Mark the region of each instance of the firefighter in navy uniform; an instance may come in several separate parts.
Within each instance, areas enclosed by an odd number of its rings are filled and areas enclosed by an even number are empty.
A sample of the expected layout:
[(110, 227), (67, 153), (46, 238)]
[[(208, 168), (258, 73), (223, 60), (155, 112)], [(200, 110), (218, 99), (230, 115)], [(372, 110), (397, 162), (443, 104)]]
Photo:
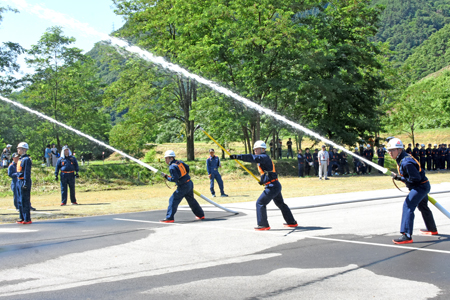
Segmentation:
[(263, 141), (255, 141), (254, 148), (255, 155), (250, 154), (234, 155), (230, 155), (230, 159), (238, 159), (246, 162), (257, 163), (259, 171), (261, 175), (260, 184), (264, 185), (265, 189), (256, 202), (257, 220), (258, 226), (254, 229), (259, 231), (266, 230), (271, 230), (267, 219), (267, 204), (273, 199), (277, 207), (281, 210), (283, 217), (286, 222), (283, 226), (288, 227), (297, 227), (298, 225), (296, 220), (295, 220), (289, 207), (285, 204), (281, 193), (282, 187), (280, 183), (273, 163), (269, 156), (265, 153), (266, 145)]
[(19, 218), (15, 223), (24, 224), (32, 224), (30, 211), (31, 207), (30, 196), (32, 183), (31, 178), (31, 171), (32, 163), (31, 159), (27, 153), (29, 148), (28, 143), (22, 142), (17, 146), (17, 151), (20, 156), (20, 158), (17, 164), (17, 174), (18, 182), (17, 180), (16, 190), (18, 199), (19, 209)]
[(437, 144), (434, 144), (434, 148), (432, 150), (432, 166), (433, 164), (432, 170), (435, 171), (437, 170), (439, 163), (439, 149), (437, 148)]
[(305, 170), (304, 175), (306, 176), (310, 176), (311, 165), (313, 164), (313, 158), (310, 152), (310, 149), (308, 148), (305, 149), (305, 155), (304, 153), (305, 159)]
[(353, 168), (354, 168), (353, 170), (356, 175), (358, 172), (358, 165), (359, 159), (356, 157), (360, 156), (360, 153), (358, 147), (355, 147), (354, 152), (352, 153), (356, 154), (352, 157), (353, 161)]
[(55, 171), (55, 180), (58, 181), (59, 172), (61, 172), (60, 178), (61, 194), (61, 206), (67, 205), (67, 197), (68, 187), (70, 190), (70, 199), (72, 205), (78, 205), (75, 195), (75, 178), (79, 177), (78, 173), (79, 169), (78, 163), (76, 159), (72, 154), (69, 148), (65, 146), (62, 148), (61, 155), (56, 164)]
[(414, 149), (413, 147), (412, 153), (411, 153), (414, 158), (415, 158), (418, 162), (420, 158), (419, 156), (420, 152), (419, 147), (419, 143), (416, 143)]
[(302, 149), (299, 149), (298, 152), (297, 156), (298, 164), (298, 176), (303, 178), (304, 176), (305, 157), (302, 153)]
[(206, 162), (207, 168), (207, 172), (209, 176), (210, 182), (210, 190), (213, 197), (215, 197), (214, 184), (214, 180), (216, 180), (219, 186), (221, 197), (228, 197), (228, 196), (224, 191), (223, 181), (220, 174), (218, 170), (221, 166), (220, 160), (218, 156), (215, 156), (215, 152), (213, 148), (209, 150), (210, 155), (207, 159)]
[[(384, 145), (381, 145), (377, 150), (378, 161), (378, 165), (382, 167), (384, 167), (384, 162), (386, 150), (385, 151)], [(381, 174), (384, 172), (378, 171)]]
[(421, 144), (421, 149), (419, 151), (420, 164), (421, 168), (425, 170), (426, 158), (427, 160), (426, 155), (426, 153), (425, 144)]
[(427, 167), (427, 171), (430, 171), (432, 168), (432, 151), (431, 144), (428, 144), (428, 148), (426, 150), (426, 157)]
[(421, 168), (420, 164), (410, 155), (403, 151), (403, 146), (401, 141), (395, 137), (389, 141), (388, 150), (391, 157), (396, 160), (397, 164), (398, 174), (392, 172), (393, 179), (401, 181), (405, 184), (410, 191), (404, 202), (402, 216), (400, 233), (403, 235), (399, 238), (392, 241), (396, 244), (404, 244), (413, 242), (412, 237), (414, 221), (414, 212), (417, 207), (422, 214), (427, 230), (420, 230), (421, 234), (432, 235), (436, 235), (438, 234), (433, 215), (428, 206), (428, 196), (431, 186), (425, 174), (425, 170)]
[(407, 154), (412, 154), (411, 144), (409, 142), (408, 146), (405, 151), (406, 151)]
[(17, 180), (18, 182), (17, 175), (17, 164), (19, 160), (19, 156), (17, 153), (13, 153), (12, 156), (12, 161), (8, 168), (8, 176), (12, 178), (11, 185), (11, 189), (13, 193), (13, 202), (15, 207), (18, 212), (19, 210), (18, 198), (17, 191)]
[(168, 149), (165, 153), (165, 161), (169, 166), (170, 176), (161, 172), (161, 175), (167, 179), (168, 181), (176, 183), (177, 187), (176, 191), (172, 195), (169, 200), (169, 204), (165, 219), (159, 221), (165, 223), (173, 223), (175, 214), (179, 205), (183, 198), (185, 198), (194, 214), (199, 221), (205, 219), (204, 211), (194, 197), (193, 191), (194, 187), (193, 183), (190, 179), (189, 170), (189, 166), (180, 160), (176, 160), (174, 151)]
[(445, 168), (445, 161), (446, 157), (445, 148), (444, 144), (441, 144), (439, 149), (438, 152), (439, 156), (438, 169), (440, 169), (441, 170)]
[(318, 176), (319, 168), (318, 153), (318, 149), (315, 149), (314, 153), (313, 153), (314, 169), (315, 174), (316, 178)]
[[(374, 155), (373, 150), (370, 145), (371, 144), (367, 144), (367, 148), (368, 149), (364, 150), (364, 159), (365, 157), (368, 161), (372, 162), (373, 158)], [(370, 164), (368, 164), (368, 173), (370, 174), (372, 170), (372, 168)]]

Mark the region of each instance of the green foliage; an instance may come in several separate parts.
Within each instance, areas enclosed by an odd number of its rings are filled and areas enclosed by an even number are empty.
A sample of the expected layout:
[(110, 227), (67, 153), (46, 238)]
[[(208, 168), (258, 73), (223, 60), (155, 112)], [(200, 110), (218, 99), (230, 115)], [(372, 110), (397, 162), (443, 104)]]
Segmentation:
[(393, 58), (399, 66), (415, 51), (414, 49), (419, 46), (433, 34), (442, 29), (445, 25), (450, 23), (450, 0), (445, 0), (375, 0), (371, 3), (385, 5), (386, 8), (383, 13), (379, 25), (380, 27), (375, 37), (375, 41), (389, 42), (392, 50), (397, 51)]
[(154, 149), (150, 149), (148, 152), (147, 151), (143, 160), (146, 163), (150, 163), (155, 161), (156, 154), (156, 150)]
[(436, 72), (450, 64), (450, 23), (442, 29), (430, 36), (430, 38), (417, 48), (414, 53), (406, 60), (405, 65), (409, 66), (411, 70), (411, 76), (413, 81), (418, 80), (429, 74)]
[(447, 69), (426, 78), (408, 87), (399, 100), (393, 103), (391, 116), (389, 122), (391, 132), (406, 132), (414, 143), (416, 130), (427, 128), (442, 128), (450, 126), (450, 92), (448, 88), (450, 84), (450, 71)]

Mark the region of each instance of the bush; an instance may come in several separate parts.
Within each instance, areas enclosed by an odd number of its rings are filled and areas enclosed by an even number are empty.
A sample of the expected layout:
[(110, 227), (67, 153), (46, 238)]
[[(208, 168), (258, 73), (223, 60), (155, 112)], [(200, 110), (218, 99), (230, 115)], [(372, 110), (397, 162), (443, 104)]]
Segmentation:
[(154, 149), (150, 149), (145, 155), (144, 159), (142, 160), (146, 163), (154, 162), (155, 160), (156, 154), (156, 150)]

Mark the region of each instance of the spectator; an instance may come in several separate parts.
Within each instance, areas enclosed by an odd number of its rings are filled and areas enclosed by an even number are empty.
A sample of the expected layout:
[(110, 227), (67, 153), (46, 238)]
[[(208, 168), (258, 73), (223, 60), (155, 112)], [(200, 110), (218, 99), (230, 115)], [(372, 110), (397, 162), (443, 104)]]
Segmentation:
[(32, 224), (30, 211), (31, 209), (30, 194), (32, 185), (31, 176), (31, 171), (32, 163), (30, 158), (27, 152), (29, 148), (28, 144), (24, 142), (20, 142), (17, 147), (18, 153), (20, 155), (20, 159), (17, 164), (17, 177), (18, 179), (16, 187), (19, 209), (19, 218), (15, 223), (22, 224)]
[(425, 144), (421, 144), (421, 149), (419, 150), (419, 154), (420, 164), (421, 168), (425, 169), (426, 157), (426, 153)]
[(358, 151), (358, 147), (355, 147), (354, 152), (355, 155), (353, 157), (353, 168), (354, 168), (353, 170), (355, 174), (358, 174), (358, 164), (359, 160), (358, 157), (360, 154), (359, 149)]
[(277, 144), (278, 148), (278, 158), (281, 159), (282, 159), (282, 141), (283, 140), (279, 139)]
[(365, 163), (359, 160), (358, 159), (357, 166), (357, 174), (360, 175), (365, 175), (367, 170), (367, 167)]
[(307, 148), (305, 150), (305, 170), (304, 175), (306, 176), (310, 176), (311, 165), (312, 167), (314, 163), (313, 158), (310, 152), (310, 150), (311, 149)]
[(305, 161), (305, 157), (302, 153), (302, 149), (300, 149), (299, 148), (297, 157), (298, 161), (298, 175), (299, 177), (303, 177), (304, 167)]
[(431, 144), (428, 144), (428, 148), (426, 150), (426, 155), (427, 167), (427, 171), (431, 171), (432, 167), (432, 151)]
[(405, 153), (412, 154), (412, 151), (411, 146), (412, 146), (410, 142), (408, 145), (408, 146), (405, 151), (407, 152)]
[(324, 176), (325, 180), (329, 180), (327, 173), (327, 169), (330, 162), (329, 157), (329, 155), (326, 149), (325, 145), (322, 145), (322, 150), (318, 152), (319, 170), (319, 180), (322, 180), (322, 176)]
[(412, 155), (418, 162), (420, 158), (419, 155), (420, 152), (419, 147), (419, 143), (416, 143), (415, 146), (412, 151)]
[[(386, 150), (384, 147), (384, 145), (381, 145), (377, 150), (378, 161), (378, 165), (382, 167), (384, 167), (384, 162)], [(378, 171), (378, 173), (383, 174), (383, 172), (382, 171)]]
[(445, 165), (446, 153), (445, 145), (443, 144), (441, 144), (438, 152), (439, 154), (439, 167), (437, 167), (441, 170), (445, 169)]
[(334, 150), (329, 152), (329, 156), (330, 164), (328, 171), (328, 176), (333, 176), (333, 173), (336, 177), (337, 176), (339, 175), (337, 171), (339, 170), (339, 156), (337, 152), (337, 149), (335, 148), (329, 147)]
[(17, 174), (17, 164), (19, 160), (19, 155), (15, 152), (12, 156), (13, 162), (9, 165), (8, 170), (8, 176), (12, 178), (11, 187), (11, 189), (13, 193), (13, 201), (16, 211), (19, 211), (18, 195), (17, 190), (17, 179), (18, 181)]
[[(370, 145), (371, 144), (367, 144), (367, 147), (365, 151), (364, 152), (364, 159), (365, 157), (368, 161), (372, 162), (374, 154), (372, 149)], [(370, 164), (368, 164), (368, 174), (370, 174), (372, 170), (372, 168)]]
[(342, 174), (350, 174), (347, 160), (347, 153), (343, 151), (341, 151), (340, 154), (340, 169)]
[(49, 167), (50, 167), (50, 162), (52, 150), (51, 151), (50, 146), (49, 143), (46, 147), (45, 151), (45, 155), (44, 156), (46, 160), (46, 166)]
[(437, 144), (434, 144), (434, 148), (432, 150), (433, 167), (433, 171), (436, 171), (439, 165), (439, 149), (437, 148)]
[(57, 153), (58, 151), (55, 144), (53, 144), (51, 150), (52, 166), (55, 167), (56, 167), (56, 166), (58, 159), (58, 153)]
[(3, 149), (2, 154), (1, 161), (2, 159), (2, 167), (6, 169), (11, 161), (11, 145), (9, 144), (7, 144), (6, 148)]
[(293, 159), (292, 145), (292, 142), (290, 137), (287, 143), (287, 157), (288, 159), (290, 155)]
[(319, 150), (317, 149), (316, 148), (313, 155), (314, 165), (314, 169), (316, 178), (317, 177), (319, 173), (319, 163), (318, 156)]

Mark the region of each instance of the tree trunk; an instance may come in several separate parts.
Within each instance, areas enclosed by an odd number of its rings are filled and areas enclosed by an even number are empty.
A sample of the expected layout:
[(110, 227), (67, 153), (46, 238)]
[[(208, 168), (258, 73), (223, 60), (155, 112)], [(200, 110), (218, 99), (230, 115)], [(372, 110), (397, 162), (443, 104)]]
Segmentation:
[(183, 79), (180, 75), (178, 78), (178, 86), (180, 94), (180, 105), (183, 109), (187, 144), (186, 142), (187, 161), (195, 160), (194, 148), (194, 128), (195, 130), (194, 121), (189, 121), (190, 115), (190, 110), (192, 107), (192, 102), (197, 100), (197, 89), (195, 81), (188, 79)]

